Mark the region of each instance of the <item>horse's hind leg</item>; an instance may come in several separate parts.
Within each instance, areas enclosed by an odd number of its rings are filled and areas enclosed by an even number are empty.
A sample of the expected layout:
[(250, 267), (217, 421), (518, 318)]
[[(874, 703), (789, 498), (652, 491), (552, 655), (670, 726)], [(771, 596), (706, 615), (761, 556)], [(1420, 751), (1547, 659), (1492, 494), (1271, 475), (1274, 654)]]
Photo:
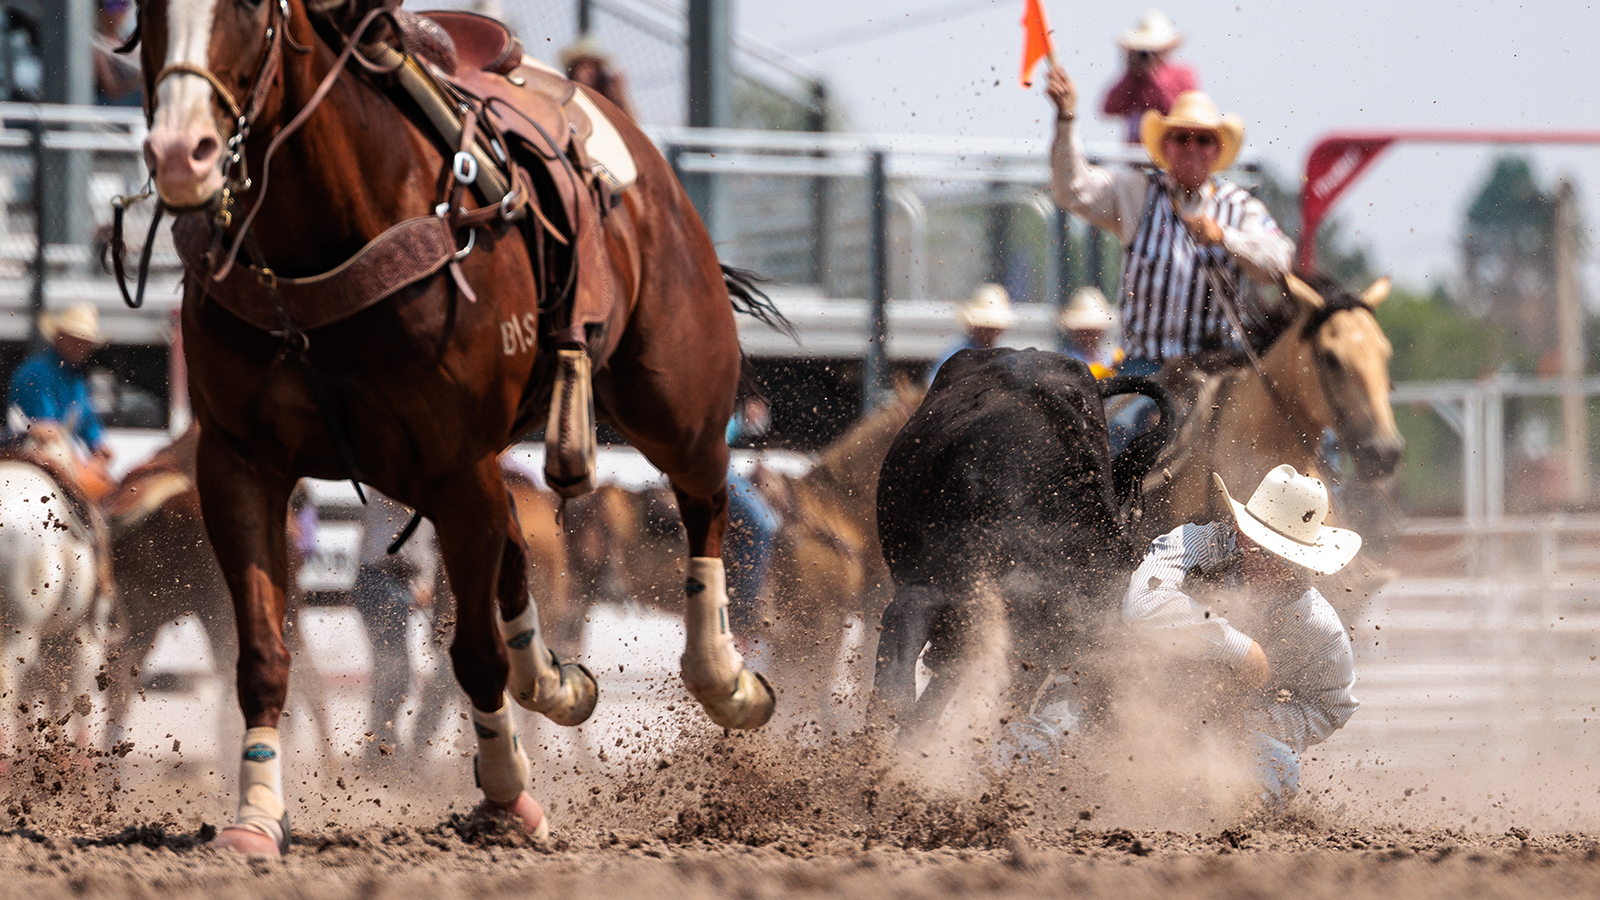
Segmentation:
[(458, 682), (469, 697), (479, 751), (475, 764), (477, 780), (489, 808), (506, 811), (520, 818), (525, 828), (537, 836), (548, 828), (543, 812), (527, 793), (529, 770), (518, 739), (507, 693), (508, 679), (517, 704), (538, 711), (561, 724), (580, 724), (592, 712), (597, 693), (593, 677), (579, 665), (561, 665), (539, 635), (537, 607), (528, 593), (527, 557), (496, 460), (489, 456), (469, 472), (440, 486), (431, 508), (456, 606), (456, 633), (449, 652)]
[(291, 479), (274, 477), (242, 458), (208, 430), (202, 432), (198, 458), (198, 481), (205, 525), (233, 601), (238, 638), (237, 695), (247, 730), (244, 737), (240, 781), (241, 800), (236, 824), (223, 830), (214, 844), (250, 854), (286, 853), (289, 841), (289, 823), (282, 785), (282, 753), (278, 726), (287, 696), (290, 656), (284, 641), (287, 569), (286, 518)]
[(775, 709), (775, 692), (763, 676), (744, 665), (743, 657), (736, 648), (729, 621), (725, 568), (719, 554), (727, 521), (727, 488), (725, 482), (708, 496), (692, 494), (674, 480), (674, 488), (682, 520), (689, 537), (690, 558), (686, 575), (686, 649), (680, 665), (686, 686), (716, 724), (727, 728), (752, 729), (766, 724)]

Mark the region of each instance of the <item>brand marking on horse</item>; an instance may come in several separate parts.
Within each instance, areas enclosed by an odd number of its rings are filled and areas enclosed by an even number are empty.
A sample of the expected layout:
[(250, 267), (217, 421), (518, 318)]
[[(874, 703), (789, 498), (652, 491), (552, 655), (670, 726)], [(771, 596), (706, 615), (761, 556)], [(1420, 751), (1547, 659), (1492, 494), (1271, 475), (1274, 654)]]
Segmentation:
[(503, 354), (508, 357), (518, 355), (534, 348), (537, 341), (536, 319), (533, 313), (529, 312), (518, 316), (514, 315), (500, 324)]
[(276, 758), (277, 752), (271, 747), (263, 743), (256, 743), (245, 749), (243, 756), (245, 760), (258, 763), (268, 762)]
[(536, 630), (530, 629), (518, 634), (508, 639), (506, 643), (509, 648), (519, 650), (527, 648), (533, 641), (536, 636)]
[(474, 727), (477, 737), (481, 740), (492, 740), (499, 736), (498, 732), (493, 729), (489, 728), (475, 722)]
[(690, 596), (695, 596), (702, 592), (706, 589), (704, 584), (696, 579), (691, 578), (686, 580), (686, 593)]

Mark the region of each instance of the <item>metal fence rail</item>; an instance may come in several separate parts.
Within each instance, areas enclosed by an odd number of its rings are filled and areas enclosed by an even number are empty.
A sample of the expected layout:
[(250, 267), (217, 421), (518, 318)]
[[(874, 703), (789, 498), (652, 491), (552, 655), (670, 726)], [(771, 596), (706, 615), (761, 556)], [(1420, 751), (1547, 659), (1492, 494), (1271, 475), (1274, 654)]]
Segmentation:
[[(1057, 303), (1090, 273), (1071, 253), (1087, 231), (1056, 211), (1048, 196), (1047, 139), (1016, 141), (964, 137), (701, 129), (666, 126), (646, 129), (681, 173), (717, 178), (730, 213), (721, 221), (718, 250), (729, 263), (752, 269), (789, 286), (788, 295), (857, 304), (863, 321), (907, 320), (917, 307), (895, 316), (872, 312), (871, 300), (954, 300), (984, 281), (1004, 281), (1018, 301)], [(139, 109), (0, 103), (0, 312), (0, 339), (19, 340), (27, 335), (30, 307), (91, 299), (101, 307), (109, 335), (118, 343), (146, 343), (151, 337), (147, 316), (124, 313), (100, 259), (109, 235), (111, 197), (138, 192), (146, 179), (141, 149), (146, 129)], [(179, 264), (164, 228), (155, 247), (150, 295), (154, 310), (175, 307)], [(70, 190), (58, 196), (39, 197), (37, 172), (58, 169), (73, 178)], [(1091, 155), (1106, 161), (1137, 161), (1138, 154), (1121, 143), (1090, 147)], [(861, 343), (849, 356), (865, 356), (886, 344), (867, 329), (848, 329)], [(132, 209), (126, 229), (131, 242), (143, 235), (153, 206)], [(803, 344), (839, 347), (833, 335), (804, 335)], [(948, 324), (946, 307), (934, 313)]]

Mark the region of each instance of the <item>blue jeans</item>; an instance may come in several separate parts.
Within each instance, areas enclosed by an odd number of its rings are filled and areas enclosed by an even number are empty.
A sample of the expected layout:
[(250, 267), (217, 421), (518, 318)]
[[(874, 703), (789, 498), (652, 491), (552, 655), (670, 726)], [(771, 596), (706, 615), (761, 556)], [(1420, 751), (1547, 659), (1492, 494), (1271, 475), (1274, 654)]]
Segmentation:
[(1255, 778), (1261, 789), (1260, 798), (1269, 809), (1280, 809), (1288, 800), (1298, 793), (1301, 768), (1300, 759), (1289, 746), (1262, 733), (1256, 733), (1249, 740)]
[[(1138, 435), (1155, 427), (1159, 419), (1159, 410), (1154, 401), (1142, 395), (1134, 395), (1108, 422), (1108, 436), (1111, 454), (1113, 458), (1125, 450), (1131, 441)], [(1162, 365), (1157, 361), (1148, 359), (1128, 359), (1119, 367), (1118, 374), (1123, 375), (1149, 377), (1155, 375)]]
[(996, 743), (993, 762), (997, 769), (1004, 771), (1017, 764), (1040, 763), (1048, 764), (1059, 762), (1067, 751), (1069, 742), (1081, 739), (1089, 728), (1086, 712), (1076, 698), (1064, 697), (1040, 707), (1036, 712), (1009, 723)]
[(780, 523), (779, 517), (748, 479), (729, 470), (728, 478), (729, 540), (725, 543), (726, 575), (729, 600), (729, 625), (737, 633), (746, 634), (755, 623), (757, 606), (768, 572), (774, 539)]
[(372, 650), (372, 730), (378, 733), (379, 739), (366, 745), (368, 754), (376, 753), (381, 742), (398, 746), (397, 725), (398, 714), (410, 689), (411, 667), (407, 637), (409, 618), (415, 599), (409, 582), (377, 565), (362, 565), (350, 600), (363, 619)]

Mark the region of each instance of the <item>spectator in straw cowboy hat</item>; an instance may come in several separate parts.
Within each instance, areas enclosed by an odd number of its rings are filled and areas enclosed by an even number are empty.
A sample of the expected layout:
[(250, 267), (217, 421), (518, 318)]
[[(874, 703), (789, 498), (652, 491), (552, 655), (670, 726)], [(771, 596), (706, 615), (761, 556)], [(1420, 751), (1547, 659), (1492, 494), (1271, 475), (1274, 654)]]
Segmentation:
[(1134, 29), (1123, 31), (1118, 40), (1125, 54), (1126, 70), (1121, 78), (1108, 89), (1103, 102), (1103, 113), (1107, 116), (1124, 118), (1127, 123), (1127, 142), (1140, 143), (1140, 125), (1143, 115), (1151, 109), (1166, 115), (1179, 95), (1199, 88), (1197, 76), (1190, 66), (1169, 60), (1168, 55), (1182, 42), (1182, 38), (1169, 18), (1161, 11), (1152, 9), (1146, 12)]
[(28, 420), (47, 420), (61, 423), (78, 439), (92, 456), (92, 462), (102, 469), (111, 457), (100, 419), (90, 403), (85, 379), (84, 366), (91, 354), (105, 343), (100, 333), (96, 308), (87, 303), (79, 303), (60, 311), (42, 313), (38, 323), (45, 345), (27, 357), (15, 371), (11, 379), (8, 405)]
[[(1057, 202), (1099, 227), (1118, 235), (1124, 248), (1118, 293), (1126, 374), (1152, 376), (1166, 363), (1187, 361), (1201, 352), (1241, 348), (1244, 337), (1230, 319), (1248, 332), (1262, 328), (1265, 316), (1249, 283), (1279, 283), (1292, 264), (1293, 246), (1258, 199), (1218, 174), (1233, 164), (1243, 142), (1244, 125), (1236, 115), (1221, 115), (1211, 97), (1194, 90), (1178, 96), (1169, 114), (1148, 110), (1141, 119), (1141, 141), (1155, 166), (1153, 172), (1130, 167), (1111, 169), (1087, 163), (1075, 127), (1076, 89), (1064, 69), (1050, 71), (1047, 92), (1058, 113), (1052, 152), (1052, 189)], [(1112, 425), (1113, 453), (1146, 426), (1155, 405), (1143, 398), (1129, 405)]]
[(1108, 337), (1116, 323), (1115, 315), (1100, 289), (1085, 285), (1076, 291), (1058, 317), (1057, 323), (1061, 336), (1061, 352), (1086, 364), (1097, 379), (1111, 377), (1121, 360), (1121, 352), (1110, 344)]
[(1002, 334), (1014, 325), (1017, 317), (1005, 288), (997, 284), (987, 283), (979, 286), (970, 297), (956, 309), (956, 317), (965, 330), (964, 335), (941, 354), (928, 369), (927, 379), (930, 384), (945, 361), (963, 349), (984, 349), (994, 347)]
[(592, 89), (610, 101), (630, 118), (636, 118), (629, 99), (624, 75), (613, 67), (611, 56), (592, 35), (584, 34), (579, 40), (563, 49), (560, 55), (560, 62), (569, 79)]

